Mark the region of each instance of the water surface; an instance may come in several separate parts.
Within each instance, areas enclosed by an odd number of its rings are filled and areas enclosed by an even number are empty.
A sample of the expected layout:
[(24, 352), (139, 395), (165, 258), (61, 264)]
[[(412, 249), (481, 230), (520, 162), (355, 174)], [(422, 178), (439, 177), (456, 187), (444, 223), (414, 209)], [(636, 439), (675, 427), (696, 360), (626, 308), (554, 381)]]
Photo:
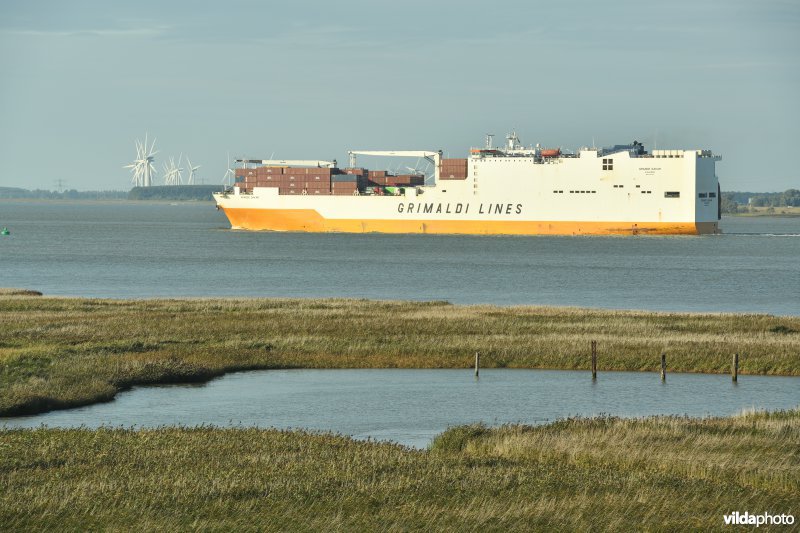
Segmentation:
[(724, 218), (722, 224), (725, 235), (648, 237), (480, 236), (276, 233), (231, 231), (225, 217), (209, 203), (87, 202), (0, 201), (0, 226), (9, 226), (13, 235), (0, 238), (0, 267), (3, 277), (1, 286), (37, 289), (49, 295), (125, 298), (226, 296), (263, 297), (347, 297), (385, 299), (445, 300), (462, 304), (534, 304), (687, 311), (759, 312), (800, 315), (800, 218)]
[(540, 424), (573, 415), (593, 416), (603, 414), (631, 417), (653, 415), (730, 416), (744, 409), (785, 409), (800, 406), (800, 377), (741, 376), (737, 385), (726, 375), (670, 374), (664, 384), (656, 373), (600, 372), (595, 383), (588, 372), (568, 371), (485, 369), (477, 381), (470, 370), (273, 370), (230, 374), (201, 386), (140, 387), (121, 394), (113, 402), (28, 417), (0, 419), (7, 427), (35, 427), (43, 424), (62, 427), (109, 425), (147, 427), (166, 425), (200, 425), (277, 427), (331, 431), (363, 439), (388, 440), (415, 447), (426, 447), (435, 435), (454, 425), (481, 422), (491, 425), (510, 423)]

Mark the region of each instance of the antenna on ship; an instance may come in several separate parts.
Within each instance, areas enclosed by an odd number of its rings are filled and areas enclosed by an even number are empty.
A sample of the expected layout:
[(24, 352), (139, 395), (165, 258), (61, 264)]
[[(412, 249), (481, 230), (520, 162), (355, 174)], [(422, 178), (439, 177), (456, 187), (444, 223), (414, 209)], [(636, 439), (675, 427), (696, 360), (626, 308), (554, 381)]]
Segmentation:
[(195, 185), (195, 176), (196, 170), (200, 168), (201, 166), (200, 165), (194, 166), (193, 167), (187, 155), (187, 161), (189, 172), (189, 176), (187, 180), (187, 185)]
[(487, 133), (486, 136), (486, 149), (488, 150), (492, 149), (493, 141), (494, 134)]
[(156, 174), (154, 163), (154, 157), (158, 152), (154, 150), (155, 137), (148, 148), (148, 136), (147, 132), (144, 143), (137, 139), (135, 143), (137, 154), (136, 158), (133, 163), (124, 166), (123, 168), (130, 168), (133, 175), (132, 179), (132, 183), (136, 186), (148, 187), (152, 185)]

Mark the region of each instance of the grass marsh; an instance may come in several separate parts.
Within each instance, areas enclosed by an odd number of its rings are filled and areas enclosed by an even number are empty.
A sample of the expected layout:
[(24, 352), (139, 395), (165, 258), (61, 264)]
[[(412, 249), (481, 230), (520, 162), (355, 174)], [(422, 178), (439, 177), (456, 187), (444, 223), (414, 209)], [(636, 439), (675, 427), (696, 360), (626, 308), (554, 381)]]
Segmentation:
[(87, 529), (138, 530), (448, 531), (569, 530), (631, 531), (638, 530), (724, 530), (723, 514), (739, 511), (797, 514), (800, 491), (800, 410), (770, 413), (747, 413), (730, 418), (697, 419), (670, 417), (627, 420), (615, 418), (567, 419), (544, 426), (456, 427), (439, 436), (427, 452), (385, 443), (356, 441), (336, 435), (259, 429), (179, 428), (140, 429), (32, 429), (0, 431), (0, 524), (11, 530), (83, 530)]
[(232, 299), (112, 300), (10, 296), (0, 296), (0, 415), (28, 414), (113, 399), (116, 393), (133, 385), (201, 381), (235, 370), (282, 368), (466, 368), (473, 364), (475, 352), (479, 350), (483, 367), (588, 369), (590, 340), (597, 340), (599, 370), (658, 371), (661, 353), (666, 352), (669, 372), (729, 372), (732, 354), (739, 353), (741, 374), (800, 375), (800, 318), (752, 314), (701, 314), (538, 307), (458, 306), (442, 302), (415, 302), (332, 299)]

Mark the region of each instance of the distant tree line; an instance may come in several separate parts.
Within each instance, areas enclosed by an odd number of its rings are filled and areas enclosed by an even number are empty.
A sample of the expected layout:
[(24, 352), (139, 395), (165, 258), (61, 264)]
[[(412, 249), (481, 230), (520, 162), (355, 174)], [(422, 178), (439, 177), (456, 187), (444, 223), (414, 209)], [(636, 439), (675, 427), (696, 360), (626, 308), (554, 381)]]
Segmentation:
[(222, 191), (223, 185), (182, 185), (180, 186), (167, 186), (135, 187), (129, 191), (80, 191), (73, 189), (61, 191), (54, 191), (39, 189), (31, 190), (14, 187), (0, 187), (0, 199), (36, 199), (59, 200), (159, 200), (182, 201), (213, 201), (212, 192)]
[(223, 185), (179, 185), (177, 186), (165, 186), (135, 187), (128, 193), (127, 198), (131, 200), (161, 200), (184, 201), (191, 200), (198, 201), (213, 200), (212, 193), (222, 191)]
[(783, 192), (769, 193), (739, 192), (722, 192), (721, 203), (721, 209), (723, 213), (735, 213), (747, 211), (748, 206), (759, 207), (800, 207), (800, 190), (796, 189), (789, 189)]
[(71, 199), (94, 200), (127, 199), (129, 192), (112, 190), (106, 191), (80, 191), (72, 189), (61, 191), (54, 191), (39, 189), (31, 190), (13, 187), (0, 187), (0, 199)]

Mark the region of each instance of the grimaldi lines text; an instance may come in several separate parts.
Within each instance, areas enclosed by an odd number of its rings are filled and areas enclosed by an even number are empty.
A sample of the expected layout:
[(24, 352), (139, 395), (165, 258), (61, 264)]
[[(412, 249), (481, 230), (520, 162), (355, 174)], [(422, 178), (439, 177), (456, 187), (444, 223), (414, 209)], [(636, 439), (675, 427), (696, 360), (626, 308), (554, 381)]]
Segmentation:
[[(234, 229), (321, 232), (354, 232), (540, 235), (544, 234), (578, 235), (605, 234), (706, 234), (719, 232), (719, 187), (714, 165), (721, 159), (707, 150), (647, 150), (638, 142), (606, 148), (582, 148), (573, 153), (556, 148), (524, 147), (513, 132), (503, 147), (493, 147), (489, 137), (485, 147), (472, 149), (465, 159), (443, 159), (437, 151), (350, 151), (350, 166), (340, 169), (334, 161), (310, 160), (239, 160), (234, 186), (214, 195), (219, 208), (223, 209)], [(383, 170), (370, 170), (356, 166), (356, 155), (415, 157), (427, 161), (430, 171), (396, 175)]]

